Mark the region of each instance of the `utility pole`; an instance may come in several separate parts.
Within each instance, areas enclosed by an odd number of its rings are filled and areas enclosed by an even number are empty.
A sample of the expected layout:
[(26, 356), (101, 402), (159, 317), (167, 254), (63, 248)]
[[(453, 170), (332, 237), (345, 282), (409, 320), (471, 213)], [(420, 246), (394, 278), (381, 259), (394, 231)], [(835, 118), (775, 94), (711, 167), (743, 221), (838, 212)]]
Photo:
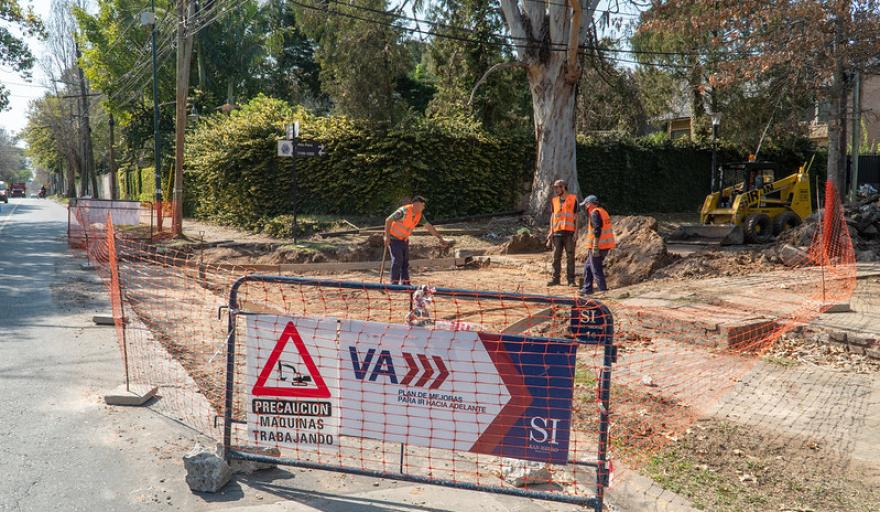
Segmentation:
[(109, 158), (110, 180), (110, 191), (112, 200), (118, 200), (118, 180), (114, 147), (114, 136), (115, 120), (112, 112), (109, 116)]
[(157, 228), (161, 233), (162, 227), (162, 201), (161, 170), (160, 133), (160, 112), (158, 88), (158, 74), (156, 36), (155, 0), (151, 0), (151, 12), (141, 12), (141, 26), (151, 26), (152, 79), (152, 90), (154, 109), (154, 175), (155, 197), (157, 220)]
[(80, 64), (81, 55), (78, 44), (74, 36), (75, 51), (77, 62), (77, 68), (81, 100), (81, 115), (80, 119), (81, 129), (83, 136), (83, 178), (91, 181), (92, 195), (95, 199), (99, 197), (92, 145), (89, 115), (89, 109), (87, 85), (84, 76), (83, 70)]
[(858, 70), (854, 72), (853, 99), (852, 147), (852, 162), (851, 167), (852, 171), (851, 178), (852, 180), (850, 192), (850, 199), (854, 201), (857, 197), (858, 189), (858, 184), (861, 130), (861, 74)]
[(177, 43), (176, 74), (175, 163), (175, 168), (173, 194), (173, 210), (172, 231), (175, 236), (181, 235), (183, 230), (182, 221), (184, 182), (183, 177), (184, 167), (185, 132), (187, 117), (186, 103), (188, 92), (192, 43), (192, 35), (187, 35), (186, 19), (188, 0), (177, 0)]

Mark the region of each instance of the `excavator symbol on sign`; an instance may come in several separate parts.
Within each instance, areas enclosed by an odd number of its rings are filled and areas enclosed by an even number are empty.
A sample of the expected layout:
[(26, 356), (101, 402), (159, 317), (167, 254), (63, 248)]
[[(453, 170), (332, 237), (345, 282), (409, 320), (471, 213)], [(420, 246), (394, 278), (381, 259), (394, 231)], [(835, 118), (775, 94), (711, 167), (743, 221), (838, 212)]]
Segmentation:
[[(288, 381), (290, 378), (290, 385), (296, 387), (306, 386), (312, 381), (312, 377), (308, 375), (304, 375), (298, 372), (294, 366), (290, 364), (282, 363), (279, 359), (278, 366), (279, 377), (281, 381)], [(286, 367), (292, 375), (285, 376), (284, 371)]]

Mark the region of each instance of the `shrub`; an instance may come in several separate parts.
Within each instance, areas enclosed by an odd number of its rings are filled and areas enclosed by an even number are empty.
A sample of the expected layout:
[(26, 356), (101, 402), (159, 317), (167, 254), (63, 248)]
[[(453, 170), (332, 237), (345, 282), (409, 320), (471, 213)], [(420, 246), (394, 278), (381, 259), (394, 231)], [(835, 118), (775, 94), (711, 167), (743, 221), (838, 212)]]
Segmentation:
[[(371, 128), (342, 117), (315, 117), (278, 99), (259, 96), (231, 114), (213, 114), (187, 135), (186, 203), (198, 216), (256, 231), (265, 230), (278, 234), (287, 232), (285, 221), (271, 220), (293, 212), (295, 204), (299, 213), (384, 216), (415, 193), (428, 198), (428, 216), (434, 219), (515, 209), (530, 187), (535, 155), (534, 141), (531, 136), (503, 138), (486, 134), (476, 127), (454, 120), (422, 120), (394, 129)], [(578, 139), (577, 166), (582, 192), (595, 194), (615, 213), (676, 212), (698, 210), (710, 185), (711, 146), (663, 137), (628, 138), (616, 137)], [(293, 159), (277, 157), (276, 144), (284, 135), (284, 127), (295, 120), (301, 121), (300, 139), (322, 143), (326, 155)], [(790, 171), (809, 157), (809, 145), (791, 149), (768, 148), (761, 157), (778, 161)], [(719, 162), (744, 159), (744, 153), (723, 143), (719, 148)], [(813, 170), (821, 175), (825, 161), (819, 156)], [(152, 171), (144, 169), (144, 183), (151, 183)], [(297, 190), (294, 194), (294, 164)]]

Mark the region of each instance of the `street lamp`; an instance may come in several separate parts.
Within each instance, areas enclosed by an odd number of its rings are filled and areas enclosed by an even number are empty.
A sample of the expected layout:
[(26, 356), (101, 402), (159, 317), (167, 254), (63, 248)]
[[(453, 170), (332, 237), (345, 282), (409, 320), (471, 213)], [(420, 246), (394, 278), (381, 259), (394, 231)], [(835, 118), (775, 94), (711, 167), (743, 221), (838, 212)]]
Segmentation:
[[(711, 190), (712, 192), (716, 191), (716, 176), (718, 172), (717, 167), (717, 148), (718, 130), (722, 116), (721, 113), (716, 111), (711, 114), (712, 128), (712, 146), (711, 169)], [(722, 178), (718, 177), (717, 189), (719, 191), (723, 188), (723, 184), (719, 182)]]
[(140, 13), (140, 22), (141, 26), (149, 26), (151, 30), (152, 72), (152, 90), (154, 109), (154, 169), (155, 197), (157, 213), (157, 225), (160, 232), (162, 229), (162, 197), (161, 174), (160, 131), (160, 106), (158, 96), (157, 65), (156, 32), (155, 0), (151, 0), (151, 7), (152, 11), (145, 11)]

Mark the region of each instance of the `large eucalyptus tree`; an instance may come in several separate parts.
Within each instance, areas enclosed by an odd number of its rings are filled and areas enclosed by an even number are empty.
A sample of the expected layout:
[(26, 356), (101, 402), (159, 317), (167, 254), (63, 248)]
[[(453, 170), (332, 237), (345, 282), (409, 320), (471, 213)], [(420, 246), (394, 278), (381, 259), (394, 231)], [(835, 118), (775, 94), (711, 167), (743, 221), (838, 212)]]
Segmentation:
[(501, 0), (501, 6), (518, 60), (526, 69), (532, 100), (537, 153), (531, 194), (529, 200), (529, 211), (539, 222), (548, 215), (547, 205), (552, 192), (552, 182), (557, 178), (568, 182), (569, 190), (575, 194), (579, 192), (575, 158), (576, 138), (575, 119), (576, 107), (576, 86), (581, 75), (579, 51), (588, 41), (598, 0)]

